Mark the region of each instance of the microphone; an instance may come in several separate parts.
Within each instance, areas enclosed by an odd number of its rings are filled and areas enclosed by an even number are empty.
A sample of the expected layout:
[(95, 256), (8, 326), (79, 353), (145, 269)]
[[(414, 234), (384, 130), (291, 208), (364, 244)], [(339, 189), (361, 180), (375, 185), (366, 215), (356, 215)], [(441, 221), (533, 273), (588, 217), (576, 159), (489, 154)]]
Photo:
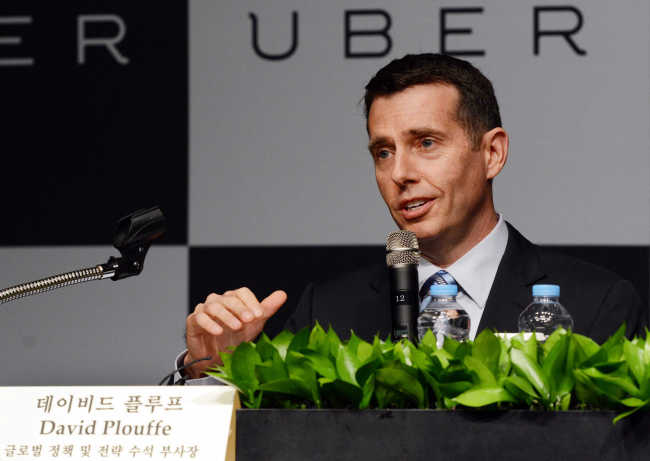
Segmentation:
[(164, 233), (166, 228), (164, 215), (158, 206), (148, 209), (141, 209), (121, 219), (117, 224), (113, 242), (114, 246), (121, 254), (121, 258), (110, 257), (107, 263), (81, 269), (10, 287), (0, 290), (0, 304), (6, 303), (21, 298), (80, 283), (110, 278), (114, 281), (141, 274), (146, 254), (153, 241)]
[(386, 262), (389, 269), (392, 317), (392, 336), (394, 340), (407, 339), (414, 343), (417, 341), (417, 319), (419, 312), (419, 302), (417, 266), (420, 254), (416, 235), (412, 231), (401, 230), (389, 233), (387, 237), (386, 250)]

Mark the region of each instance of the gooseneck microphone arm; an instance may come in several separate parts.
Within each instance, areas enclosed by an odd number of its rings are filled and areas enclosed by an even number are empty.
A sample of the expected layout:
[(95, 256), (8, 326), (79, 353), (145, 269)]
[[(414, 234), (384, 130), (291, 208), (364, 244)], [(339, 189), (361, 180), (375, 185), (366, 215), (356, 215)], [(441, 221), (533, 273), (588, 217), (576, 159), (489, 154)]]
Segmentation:
[(153, 240), (161, 236), (165, 230), (165, 221), (162, 211), (157, 207), (144, 210), (139, 210), (123, 218), (118, 221), (114, 237), (113, 244), (121, 253), (120, 258), (110, 257), (107, 263), (95, 266), (59, 274), (35, 281), (13, 286), (0, 290), (0, 305), (21, 298), (80, 283), (109, 278), (115, 281), (124, 278), (140, 274), (142, 270), (146, 254)]
[(90, 281), (112, 277), (115, 273), (115, 269), (111, 267), (107, 264), (81, 269), (52, 276), (42, 279), (6, 288), (0, 291), (0, 304), (10, 302), (23, 297), (29, 296), (64, 287)]

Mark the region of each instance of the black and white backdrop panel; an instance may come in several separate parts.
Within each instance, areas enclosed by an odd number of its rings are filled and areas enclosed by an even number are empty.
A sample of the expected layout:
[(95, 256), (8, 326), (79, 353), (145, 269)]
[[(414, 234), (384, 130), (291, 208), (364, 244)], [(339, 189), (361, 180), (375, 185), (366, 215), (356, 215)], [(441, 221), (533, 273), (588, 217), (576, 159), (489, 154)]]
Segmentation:
[(161, 243), (150, 251), (142, 276), (117, 282), (97, 281), (0, 306), (0, 383), (4, 385), (123, 384), (151, 384), (172, 368), (173, 357), (183, 345), (184, 318), (187, 310), (188, 256), (187, 242), (188, 176), (188, 15), (186, 2), (74, 1), (70, 2), (6, 1), (0, 5), (0, 78), (3, 173), (0, 189), (3, 200), (3, 224), (0, 229), (0, 285), (6, 286), (104, 262), (117, 251), (110, 247), (115, 220), (139, 208), (160, 205), (168, 218), (168, 232)]
[(196, 0), (191, 2), (74, 1), (64, 3), (6, 1), (0, 8), (0, 80), (2, 92), (4, 226), (0, 227), (0, 284), (6, 285), (104, 261), (111, 253), (112, 222), (136, 208), (160, 204), (170, 222), (167, 235), (150, 253), (142, 276), (119, 282), (97, 282), (0, 306), (1, 366), (13, 370), (2, 378), (1, 384), (147, 384), (166, 372), (182, 342), (185, 315), (209, 293), (248, 284), (262, 297), (278, 287), (286, 289), (293, 304), (308, 280), (326, 278), (346, 269), (383, 260), (383, 238), (394, 226), (376, 190), (360, 101), (364, 84), (381, 65), (408, 52), (443, 51), (468, 58), (493, 80), (511, 142), (510, 163), (495, 182), (497, 208), (531, 239), (607, 266), (631, 279), (647, 301), (650, 235), (649, 44), (650, 7), (647, 2), (572, 1), (560, 7), (550, 0), (475, 0), (465, 3), (432, 1), (370, 2), (239, 1)]

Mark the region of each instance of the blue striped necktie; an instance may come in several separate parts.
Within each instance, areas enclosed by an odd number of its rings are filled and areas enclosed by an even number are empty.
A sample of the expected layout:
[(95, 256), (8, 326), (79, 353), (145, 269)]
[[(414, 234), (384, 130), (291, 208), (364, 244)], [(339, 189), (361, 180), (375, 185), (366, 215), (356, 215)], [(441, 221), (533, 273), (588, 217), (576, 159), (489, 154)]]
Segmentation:
[[(432, 285), (438, 285), (457, 284), (456, 280), (448, 272), (444, 270), (440, 270), (434, 274), (429, 277), (425, 282), (421, 288), (419, 292), (419, 296), (421, 301), (420, 306), (420, 311), (428, 304), (431, 298), (429, 294), (429, 290)], [(460, 286), (459, 289), (460, 292)]]

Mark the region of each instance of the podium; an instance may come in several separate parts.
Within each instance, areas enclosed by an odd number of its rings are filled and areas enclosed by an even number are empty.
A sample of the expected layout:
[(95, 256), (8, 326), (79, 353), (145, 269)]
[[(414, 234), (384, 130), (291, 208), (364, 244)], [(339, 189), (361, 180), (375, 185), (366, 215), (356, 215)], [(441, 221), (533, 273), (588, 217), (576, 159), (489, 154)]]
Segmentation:
[(650, 458), (650, 412), (641, 411), (613, 425), (614, 412), (569, 411), (565, 412), (540, 412), (517, 410), (504, 411), (384, 410), (255, 410), (243, 409), (237, 411), (236, 455), (238, 461), (267, 460), (337, 460), (373, 461), (388, 460), (460, 460), (519, 459), (528, 461), (545, 460), (646, 460)]

